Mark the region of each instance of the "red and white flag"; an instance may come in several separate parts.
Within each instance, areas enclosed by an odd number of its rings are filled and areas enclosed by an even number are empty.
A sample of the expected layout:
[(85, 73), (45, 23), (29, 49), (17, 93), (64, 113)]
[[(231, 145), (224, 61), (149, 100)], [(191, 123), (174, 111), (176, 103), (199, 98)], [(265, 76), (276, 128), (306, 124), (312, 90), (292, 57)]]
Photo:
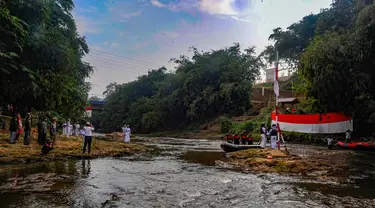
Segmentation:
[(278, 63), (276, 63), (276, 65), (274, 73), (274, 84), (273, 88), (274, 86), (274, 91), (276, 96), (279, 96), (279, 91), (278, 76)]

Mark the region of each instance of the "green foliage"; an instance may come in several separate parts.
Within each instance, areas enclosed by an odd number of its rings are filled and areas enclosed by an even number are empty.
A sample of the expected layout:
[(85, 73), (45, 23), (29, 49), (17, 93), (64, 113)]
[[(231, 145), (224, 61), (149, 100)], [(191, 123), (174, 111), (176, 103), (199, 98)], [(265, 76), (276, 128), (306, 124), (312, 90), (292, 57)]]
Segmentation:
[(89, 84), (84, 81), (92, 72), (92, 68), (89, 64), (82, 61), (82, 57), (88, 53), (88, 47), (84, 37), (79, 36), (71, 13), (74, 5), (72, 0), (30, 1), (16, 0), (8, 1), (0, 0), (0, 34), (1, 38), (0, 43), (0, 89), (2, 89), (0, 99), (0, 104), (12, 104), (20, 110), (33, 107), (36, 110), (52, 110), (63, 116), (72, 118), (81, 116), (87, 100), (87, 93), (90, 89)]
[(221, 133), (227, 133), (231, 131), (233, 124), (229, 118), (225, 117), (220, 117), (220, 125)]
[[(275, 41), (273, 45), (267, 47), (262, 54), (263, 57), (273, 59), (275, 50), (279, 51), (280, 59), (299, 67), (296, 77), (298, 91), (306, 92), (308, 99), (304, 107), (311, 112), (344, 112), (354, 117), (354, 129), (358, 135), (372, 135), (372, 127), (375, 123), (375, 81), (374, 64), (375, 54), (375, 6), (373, 0), (335, 0), (329, 9), (322, 10), (319, 14), (305, 16), (299, 23), (293, 24), (284, 31), (277, 27), (269, 39)], [(291, 88), (286, 85), (281, 88)]]
[(241, 122), (237, 122), (232, 124), (231, 132), (232, 131), (234, 133), (241, 134), (245, 132), (247, 134), (253, 132), (259, 132), (257, 131), (262, 123), (257, 120), (248, 120), (250, 121)]
[(171, 59), (178, 65), (175, 73), (167, 73), (165, 68), (161, 68), (156, 70), (152, 70), (146, 75), (140, 77), (135, 81), (120, 85), (112, 83), (108, 86), (105, 93), (108, 103), (102, 117), (101, 127), (107, 131), (112, 131), (118, 129), (125, 124), (129, 124), (139, 132), (146, 133), (154, 131), (176, 129), (185, 127), (192, 124), (198, 124), (217, 117), (224, 114), (231, 116), (240, 115), (247, 111), (251, 108), (250, 95), (252, 84), (259, 72), (261, 63), (255, 55), (254, 47), (241, 51), (239, 44), (235, 44), (228, 48), (206, 52), (199, 52), (196, 48), (192, 48), (193, 54), (192, 59), (182, 55), (179, 59)]

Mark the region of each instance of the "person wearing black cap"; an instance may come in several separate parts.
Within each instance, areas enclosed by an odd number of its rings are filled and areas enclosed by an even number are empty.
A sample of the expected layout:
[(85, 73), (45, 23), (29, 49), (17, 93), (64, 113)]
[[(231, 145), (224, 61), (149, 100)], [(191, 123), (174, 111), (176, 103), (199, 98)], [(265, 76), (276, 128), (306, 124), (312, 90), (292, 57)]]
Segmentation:
[(277, 149), (277, 132), (278, 134), (276, 124), (272, 124), (272, 127), (270, 131), (269, 132), (269, 133), (271, 137), (271, 148), (273, 149)]

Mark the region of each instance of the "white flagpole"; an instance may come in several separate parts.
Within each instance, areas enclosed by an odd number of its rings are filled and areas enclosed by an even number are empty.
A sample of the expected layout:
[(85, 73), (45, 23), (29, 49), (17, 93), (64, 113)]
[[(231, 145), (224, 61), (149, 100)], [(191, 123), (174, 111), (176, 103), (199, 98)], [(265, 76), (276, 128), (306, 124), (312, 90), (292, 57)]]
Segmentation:
[[(275, 79), (277, 82), (278, 85), (278, 71), (279, 59), (279, 55), (277, 50), (276, 53), (276, 64), (275, 73), (274, 77), (275, 75)], [(276, 122), (276, 126), (279, 127), (278, 122), (278, 102), (279, 94), (278, 96), (275, 92), (276, 97), (275, 106)], [(278, 137), (278, 141), (280, 141), (279, 130), (277, 136)]]

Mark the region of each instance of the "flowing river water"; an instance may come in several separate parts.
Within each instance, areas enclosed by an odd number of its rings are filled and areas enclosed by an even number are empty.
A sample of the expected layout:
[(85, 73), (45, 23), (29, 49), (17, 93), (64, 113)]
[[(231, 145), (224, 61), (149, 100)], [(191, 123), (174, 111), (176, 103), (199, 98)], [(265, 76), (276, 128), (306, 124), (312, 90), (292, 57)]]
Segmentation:
[[(275, 174), (261, 174), (245, 173), (220, 166), (215, 162), (225, 156), (219, 147), (220, 141), (179, 139), (166, 138), (160, 139), (142, 138), (136, 142), (152, 146), (158, 148), (149, 155), (138, 155), (130, 157), (59, 161), (42, 163), (0, 166), (0, 207), (143, 207), (261, 207), (362, 207), (375, 207), (375, 168), (372, 160), (375, 154), (365, 153), (353, 156), (352, 167), (350, 171), (348, 181), (343, 183), (322, 181), (294, 176), (283, 176)], [(318, 147), (293, 145), (293, 149), (312, 150)]]

